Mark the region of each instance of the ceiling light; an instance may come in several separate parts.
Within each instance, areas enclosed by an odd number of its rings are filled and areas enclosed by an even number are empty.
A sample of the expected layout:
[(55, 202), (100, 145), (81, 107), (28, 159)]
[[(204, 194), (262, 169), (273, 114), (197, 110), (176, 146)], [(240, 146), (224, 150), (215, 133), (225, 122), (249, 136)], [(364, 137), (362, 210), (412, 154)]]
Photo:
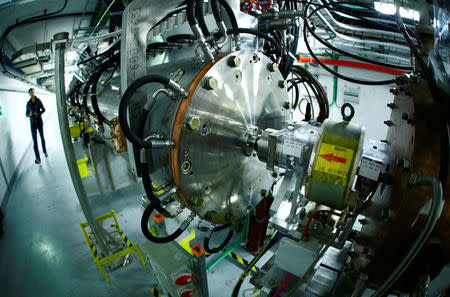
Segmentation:
[[(395, 4), (391, 3), (383, 2), (374, 2), (375, 9), (380, 12), (384, 14), (393, 15), (396, 13), (396, 8)], [(414, 19), (415, 20), (419, 20), (420, 16), (419, 12), (411, 9), (407, 9), (402, 7), (400, 7), (400, 16), (404, 18)]]

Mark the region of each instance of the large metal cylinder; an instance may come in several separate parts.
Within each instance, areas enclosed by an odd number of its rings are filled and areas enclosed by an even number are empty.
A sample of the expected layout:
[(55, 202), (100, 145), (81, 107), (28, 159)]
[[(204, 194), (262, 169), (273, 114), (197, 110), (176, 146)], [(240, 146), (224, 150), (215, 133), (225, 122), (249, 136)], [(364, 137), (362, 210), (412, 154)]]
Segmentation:
[[(190, 93), (189, 97), (180, 101), (161, 95), (151, 112), (145, 131), (145, 136), (158, 134), (175, 142), (177, 146), (169, 150), (160, 149), (151, 151), (151, 176), (156, 185), (174, 184), (178, 190), (178, 199), (189, 208), (204, 219), (216, 223), (223, 223), (239, 220), (248, 210), (260, 202), (262, 189), (268, 189), (272, 182), (271, 174), (255, 154), (249, 154), (244, 150), (247, 144), (245, 136), (256, 128), (264, 129), (268, 128), (281, 129), (284, 121), (289, 119), (290, 113), (283, 110), (282, 105), (288, 95), (280, 72), (271, 72), (267, 66), (272, 63), (269, 58), (260, 53), (249, 50), (242, 51), (226, 54), (216, 59), (215, 63), (201, 67), (190, 60), (153, 68), (151, 70), (171, 77)], [(149, 86), (145, 92), (150, 97), (160, 86)]]

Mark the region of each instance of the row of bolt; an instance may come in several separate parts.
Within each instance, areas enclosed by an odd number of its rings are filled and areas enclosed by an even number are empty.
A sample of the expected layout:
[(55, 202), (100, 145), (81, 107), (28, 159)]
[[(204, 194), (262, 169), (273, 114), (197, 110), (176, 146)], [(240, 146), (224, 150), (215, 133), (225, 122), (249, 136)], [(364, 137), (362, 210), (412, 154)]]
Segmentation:
[[(207, 77), (209, 78), (206, 78), (203, 86), (205, 89), (212, 90), (216, 89), (218, 86), (218, 82), (216, 78), (212, 77)], [(236, 56), (232, 55), (234, 56), (229, 57), (227, 61), (227, 64), (231, 67), (235, 68), (240, 66), (242, 63), (240, 56)], [(270, 72), (274, 72), (278, 70), (278, 67), (276, 63), (269, 63), (268, 65), (267, 63), (267, 68)], [(280, 88), (284, 88), (287, 87), (287, 82), (283, 80), (280, 80), (278, 84)], [(260, 60), (257, 54), (254, 54), (252, 59), (255, 63)]]

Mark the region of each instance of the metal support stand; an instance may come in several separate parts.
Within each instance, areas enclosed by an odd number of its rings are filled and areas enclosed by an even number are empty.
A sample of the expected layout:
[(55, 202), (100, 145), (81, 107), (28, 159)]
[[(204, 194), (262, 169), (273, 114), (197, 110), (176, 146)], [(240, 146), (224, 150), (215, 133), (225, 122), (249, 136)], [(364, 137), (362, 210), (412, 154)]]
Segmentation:
[(98, 248), (102, 254), (110, 254), (110, 253), (106, 239), (106, 233), (96, 220), (88, 203), (88, 198), (79, 173), (75, 154), (70, 133), (67, 111), (64, 76), (64, 61), (66, 45), (69, 35), (70, 34), (66, 32), (54, 34), (55, 71), (55, 81), (57, 105), (58, 117), (60, 127), (60, 131), (67, 163), (76, 193), (81, 207), (89, 225), (90, 226), (98, 244)]

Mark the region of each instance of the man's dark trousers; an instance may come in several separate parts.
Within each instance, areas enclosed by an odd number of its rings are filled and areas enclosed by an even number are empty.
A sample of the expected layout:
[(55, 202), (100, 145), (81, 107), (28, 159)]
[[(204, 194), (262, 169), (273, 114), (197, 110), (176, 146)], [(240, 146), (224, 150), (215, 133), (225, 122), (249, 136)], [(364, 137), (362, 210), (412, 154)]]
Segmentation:
[(34, 144), (34, 149), (36, 160), (40, 161), (40, 157), (38, 147), (37, 135), (37, 131), (39, 131), (43, 152), (44, 154), (48, 153), (46, 151), (45, 141), (43, 131), (43, 123), (42, 118), (34, 119), (34, 117), (31, 121), (31, 128), (32, 136)]

